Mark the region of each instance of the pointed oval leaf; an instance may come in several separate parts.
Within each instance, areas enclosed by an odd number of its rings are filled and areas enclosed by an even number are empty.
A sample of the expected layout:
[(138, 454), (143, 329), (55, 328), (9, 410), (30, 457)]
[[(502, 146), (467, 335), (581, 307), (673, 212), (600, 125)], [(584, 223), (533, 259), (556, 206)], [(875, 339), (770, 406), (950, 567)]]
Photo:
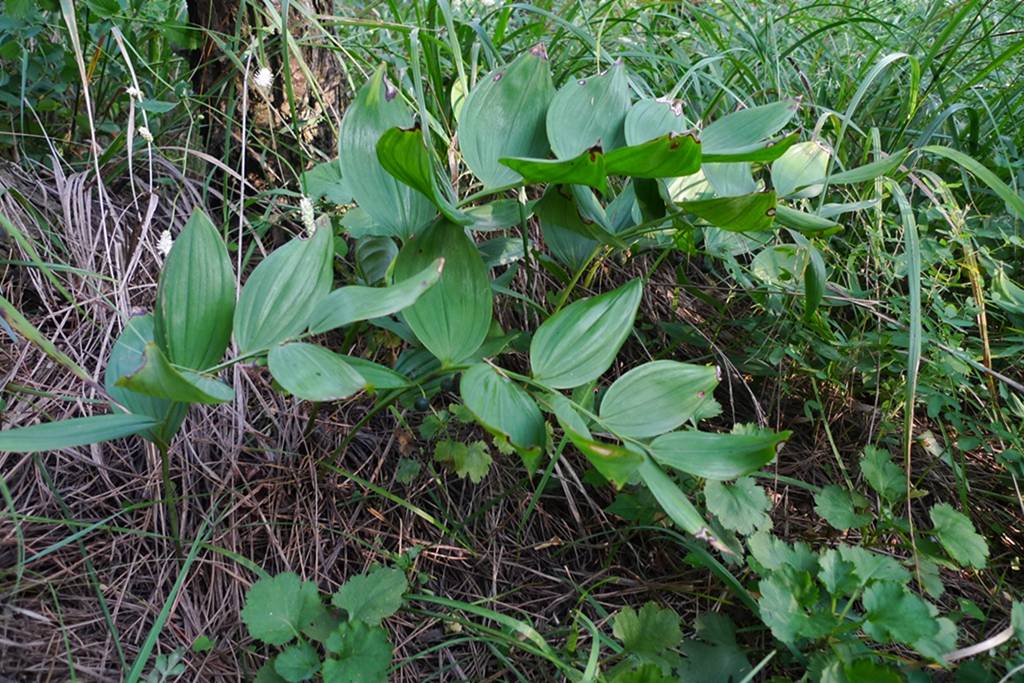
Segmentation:
[(464, 372), (460, 384), (460, 393), (466, 406), (482, 425), (507, 437), (514, 446), (525, 449), (542, 449), (547, 441), (543, 416), (530, 395), (517, 384), (486, 363), (478, 363)]
[(647, 363), (625, 373), (610, 386), (601, 402), (599, 416), (603, 425), (617, 435), (635, 438), (647, 438), (671, 431), (693, 417), (718, 383), (718, 369), (712, 366), (693, 365), (670, 360), (661, 360)]
[(17, 453), (31, 453), (57, 450), (107, 441), (143, 432), (157, 426), (157, 421), (150, 416), (127, 414), (114, 414), (71, 419), (0, 431), (0, 452)]
[(798, 142), (800, 135), (798, 130), (781, 137), (764, 141), (758, 146), (742, 151), (718, 152), (708, 152), (705, 146), (702, 150), (702, 160), (706, 163), (758, 162), (763, 163), (774, 161), (780, 157), (789, 149)]
[(346, 109), (339, 132), (340, 161), (349, 189), (359, 206), (372, 217), (376, 225), (394, 236), (405, 239), (430, 222), (435, 214), (435, 208), (428, 199), (415, 190), (392, 177), (380, 164), (377, 154), (377, 142), (386, 131), (395, 127), (410, 127), (413, 123), (413, 116), (395, 88), (386, 81), (382, 64), (367, 83), (361, 88), (352, 102)]
[(840, 231), (842, 226), (838, 223), (822, 216), (797, 210), (782, 204), (777, 204), (775, 220), (780, 224), (798, 231), (804, 234), (819, 235), (828, 235)]
[(267, 349), (303, 332), (309, 323), (310, 315), (320, 300), (328, 294), (332, 280), (333, 240), (330, 227), (324, 226), (317, 229), (312, 238), (305, 240), (296, 238), (273, 252), (255, 268), (242, 289), (234, 319), (234, 332), (240, 353), (245, 354)]
[(683, 115), (682, 101), (678, 100), (656, 99), (642, 99), (637, 102), (629, 109), (624, 122), (624, 135), (626, 144), (634, 146), (671, 133), (683, 133), (686, 129), (687, 123)]
[(445, 266), (438, 283), (422, 294), (414, 304), (403, 311), (402, 316), (419, 341), (444, 364), (452, 364), (467, 358), (483, 343), (491, 323), (492, 307), (492, 292), (486, 267), (474, 243), (467, 237), (463, 228), (443, 220), (436, 223), (408, 241), (399, 253), (394, 265), (394, 279), (403, 280), (414, 276), (440, 257), (445, 258)]
[(772, 185), (779, 196), (790, 198), (809, 198), (817, 196), (824, 190), (824, 184), (815, 183), (816, 179), (823, 178), (827, 171), (830, 152), (822, 143), (813, 140), (794, 145), (771, 164), (771, 173)]
[(701, 168), (701, 147), (695, 135), (687, 134), (670, 133), (639, 144), (615, 149), (605, 155), (605, 170), (607, 174), (643, 178), (664, 178), (691, 175)]
[(679, 202), (679, 206), (684, 210), (695, 215), (716, 227), (735, 232), (752, 232), (768, 230), (772, 225), (776, 211), (776, 196), (774, 192), (765, 192), (733, 197), (720, 197)]
[(755, 193), (758, 187), (753, 177), (752, 168), (750, 162), (738, 162), (736, 163), (703, 163), (702, 170), (704, 175), (718, 197), (735, 197)]
[(650, 451), (657, 462), (689, 474), (709, 479), (722, 480), (734, 479), (758, 470), (775, 458), (778, 448), (789, 436), (790, 432), (768, 432), (751, 434), (743, 433), (713, 433), (694, 431), (681, 431), (663, 434), (650, 443)]
[(121, 377), (114, 383), (119, 387), (158, 398), (185, 403), (216, 404), (228, 402), (234, 399), (234, 392), (232, 388), (220, 381), (190, 370), (173, 366), (155, 343), (149, 342), (143, 348), (143, 364), (130, 374)]
[(424, 292), (438, 282), (444, 266), (444, 259), (440, 257), (414, 276), (388, 287), (347, 286), (335, 290), (321, 300), (311, 313), (309, 331), (318, 334), (356, 322), (394, 314), (414, 304)]
[(624, 145), (624, 121), (630, 105), (629, 87), (624, 65), (620, 62), (601, 75), (569, 82), (557, 91), (548, 108), (546, 120), (547, 133), (551, 148), (558, 159), (567, 159), (575, 157), (592, 147), (599, 146), (606, 151)]
[(172, 363), (199, 371), (211, 366), (221, 359), (230, 340), (232, 315), (235, 304), (235, 279), (224, 241), (206, 214), (198, 207), (193, 212), (169, 253), (160, 275), (154, 314), (156, 340)]
[(675, 523), (688, 533), (696, 535), (707, 529), (708, 525), (684, 493), (675, 482), (650, 459), (645, 457), (638, 469), (639, 476), (666, 513)]
[(453, 199), (454, 193), (449, 182), (444, 188), (437, 172), (437, 161), (432, 151), (427, 148), (421, 127), (417, 124), (410, 128), (390, 128), (379, 139), (376, 146), (378, 160), (384, 169), (396, 179), (414, 189), (428, 199), (448, 219), (460, 224), (469, 224), (474, 219), (456, 208)]
[(384, 365), (355, 356), (339, 355), (342, 360), (350, 366), (364, 378), (367, 390), (372, 391), (380, 389), (393, 389), (406, 387), (412, 384), (412, 380), (400, 373)]
[(300, 342), (296, 342), (274, 347), (268, 355), (268, 366), (275, 380), (287, 391), (300, 399), (319, 402), (343, 399), (356, 394), (366, 386), (366, 379), (337, 354), (321, 346)]
[(574, 302), (551, 317), (540, 326), (531, 341), (530, 358), (534, 378), (546, 386), (557, 389), (573, 388), (596, 379), (608, 369), (630, 332), (643, 294), (642, 280), (635, 279), (618, 288), (604, 294)]
[(540, 183), (588, 185), (605, 193), (607, 188), (605, 162), (604, 154), (598, 145), (584, 150), (574, 157), (557, 160), (526, 158), (502, 158), (499, 162), (517, 172), (523, 179), (524, 184), (535, 184)]
[(502, 157), (544, 157), (548, 151), (545, 119), (548, 107), (555, 93), (544, 45), (538, 45), (522, 54), (511, 63), (492, 72), (478, 82), (465, 101), (459, 118), (458, 139), (466, 163), (487, 189), (505, 186), (520, 181), (519, 174), (498, 162)]
[(701, 133), (702, 148), (705, 154), (736, 154), (753, 151), (764, 146), (764, 141), (782, 130), (790, 121), (798, 109), (798, 101), (788, 100), (743, 109), (726, 115), (706, 126)]
[(594, 252), (599, 243), (590, 229), (591, 225), (584, 222), (575, 202), (568, 195), (566, 186), (550, 186), (535, 207), (535, 211), (539, 220), (545, 244), (555, 259), (567, 266), (577, 270), (585, 264)]
[(130, 319), (113, 347), (104, 375), (104, 384), (108, 395), (130, 413), (152, 417), (158, 424), (151, 429), (141, 433), (144, 438), (159, 443), (168, 444), (180, 427), (188, 408), (187, 404), (148, 396), (117, 385), (117, 381), (141, 367), (144, 361), (145, 344), (154, 342), (154, 322), (152, 313)]

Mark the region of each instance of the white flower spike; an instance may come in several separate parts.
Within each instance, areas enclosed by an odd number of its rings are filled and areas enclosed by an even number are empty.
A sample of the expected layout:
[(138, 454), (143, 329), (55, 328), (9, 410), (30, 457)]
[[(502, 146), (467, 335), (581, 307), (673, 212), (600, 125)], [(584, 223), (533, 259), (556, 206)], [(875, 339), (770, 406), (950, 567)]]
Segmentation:
[(164, 230), (161, 234), (156, 246), (157, 251), (161, 256), (166, 257), (170, 252), (173, 246), (173, 239), (170, 230)]
[(314, 208), (311, 201), (308, 197), (303, 196), (300, 201), (299, 205), (302, 222), (308, 237), (312, 237), (316, 230)]
[(143, 97), (143, 94), (141, 90), (133, 85), (126, 88), (126, 92), (131, 98), (142, 101)]
[(144, 126), (140, 126), (138, 130), (140, 136), (148, 143), (152, 143), (154, 138), (152, 134), (148, 128)]
[(273, 83), (273, 75), (270, 69), (266, 67), (261, 67), (254, 77), (254, 84), (259, 88), (265, 90), (269, 89)]

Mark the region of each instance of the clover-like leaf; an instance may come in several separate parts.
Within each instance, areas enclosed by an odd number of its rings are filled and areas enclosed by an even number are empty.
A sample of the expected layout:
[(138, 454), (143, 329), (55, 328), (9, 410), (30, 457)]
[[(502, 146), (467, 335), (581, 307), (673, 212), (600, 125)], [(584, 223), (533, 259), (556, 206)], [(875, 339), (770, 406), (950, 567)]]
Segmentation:
[(843, 530), (860, 527), (870, 522), (872, 518), (869, 514), (857, 512), (856, 507), (858, 503), (862, 506), (866, 503), (860, 495), (852, 494), (840, 486), (833, 484), (825, 487), (814, 496), (815, 504), (815, 511), (836, 529)]
[(350, 621), (359, 621), (375, 627), (384, 619), (394, 614), (401, 607), (403, 595), (409, 587), (404, 573), (400, 570), (391, 568), (378, 568), (370, 572), (348, 579), (332, 597), (332, 604), (346, 611)]
[(254, 583), (247, 593), (241, 616), (251, 636), (270, 645), (282, 645), (291, 641), (301, 630), (309, 616), (320, 604), (317, 588), (312, 582), (303, 582), (295, 573), (288, 572), (272, 577), (264, 578)]
[(770, 502), (763, 488), (757, 485), (751, 477), (743, 477), (731, 484), (709, 479), (703, 488), (708, 509), (715, 514), (725, 527), (744, 535), (748, 535), (760, 529), (771, 527), (771, 518), (765, 513), (770, 507)]
[(467, 477), (474, 483), (479, 483), (488, 474), (492, 461), (485, 441), (476, 441), (469, 445), (449, 440), (444, 440), (437, 443), (435, 447), (434, 457), (435, 461), (449, 464), (458, 476), (463, 479)]
[(682, 638), (679, 616), (670, 609), (659, 607), (656, 603), (648, 602), (638, 611), (630, 607), (623, 608), (615, 617), (613, 623), (613, 635), (622, 642), (625, 649), (631, 652), (644, 655), (656, 655), (679, 644)]
[(949, 555), (960, 564), (980, 569), (985, 567), (989, 551), (986, 540), (977, 533), (970, 519), (946, 503), (939, 503), (930, 509), (929, 514), (934, 525), (933, 531)]
[(385, 683), (394, 652), (385, 632), (380, 626), (368, 626), (361, 621), (340, 624), (339, 628), (327, 641), (326, 648), (338, 657), (331, 657), (324, 661), (322, 672), (324, 683)]
[(311, 679), (320, 669), (321, 664), (319, 655), (313, 646), (305, 642), (301, 642), (285, 648), (274, 660), (274, 670), (282, 678), (290, 683), (297, 683)]

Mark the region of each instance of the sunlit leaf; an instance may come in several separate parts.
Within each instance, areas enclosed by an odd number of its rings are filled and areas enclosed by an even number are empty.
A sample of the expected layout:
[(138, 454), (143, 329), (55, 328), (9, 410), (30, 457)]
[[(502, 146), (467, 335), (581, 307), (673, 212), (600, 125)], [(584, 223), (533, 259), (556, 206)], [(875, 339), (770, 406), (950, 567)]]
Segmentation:
[(669, 360), (648, 362), (627, 372), (614, 382), (605, 394), (600, 407), (600, 418), (603, 425), (616, 434), (636, 438), (647, 438), (671, 431), (692, 418), (718, 383), (716, 367), (692, 365)]
[(548, 108), (546, 121), (547, 133), (553, 152), (558, 159), (570, 159), (596, 146), (608, 152), (624, 144), (624, 121), (630, 105), (629, 87), (624, 65), (620, 62), (601, 75), (569, 81), (558, 90)]
[(710, 479), (725, 480), (732, 479), (754, 472), (773, 460), (779, 447), (789, 436), (790, 432), (736, 433), (715, 433), (692, 431), (678, 431), (659, 436), (650, 445), (651, 454), (659, 463), (689, 474)]
[(307, 343), (297, 342), (274, 347), (268, 355), (268, 366), (274, 378), (286, 391), (299, 398), (312, 401), (328, 401), (346, 398), (362, 390), (366, 385), (366, 381), (357, 371), (338, 355), (323, 347)]

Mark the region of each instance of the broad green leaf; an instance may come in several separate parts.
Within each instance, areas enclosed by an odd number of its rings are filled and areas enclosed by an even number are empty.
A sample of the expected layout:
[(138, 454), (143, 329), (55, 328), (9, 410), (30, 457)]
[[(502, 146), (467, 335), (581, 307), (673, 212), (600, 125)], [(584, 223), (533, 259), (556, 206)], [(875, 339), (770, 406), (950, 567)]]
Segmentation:
[(542, 450), (546, 442), (545, 421), (537, 405), (525, 390), (487, 363), (478, 363), (463, 373), (460, 384), (460, 394), (466, 406), (481, 424), (490, 430), (505, 436), (516, 447), (529, 450)]
[(533, 202), (528, 202), (524, 207), (516, 200), (510, 199), (501, 199), (466, 209), (465, 211), (474, 221), (467, 227), (474, 231), (493, 231), (521, 225), (523, 221), (531, 216), (533, 212)]
[(251, 636), (269, 645), (283, 645), (294, 639), (318, 611), (316, 607), (322, 607), (316, 585), (308, 581), (302, 581), (295, 573), (287, 572), (271, 577), (263, 578), (254, 583), (247, 592), (241, 618)]
[(921, 639), (934, 636), (938, 633), (939, 625), (933, 617), (926, 602), (899, 583), (881, 581), (866, 588), (863, 597), (866, 620), (863, 627), (867, 634), (883, 644), (894, 641), (910, 645)]
[(624, 123), (624, 137), (627, 145), (639, 145), (650, 140), (672, 133), (683, 133), (686, 129), (687, 123), (683, 115), (682, 101), (677, 100), (655, 99), (642, 99), (633, 104), (627, 113)]
[(0, 431), (0, 452), (17, 453), (31, 453), (57, 450), (112, 440), (140, 433), (155, 427), (159, 423), (151, 417), (143, 415), (121, 414), (113, 414), (69, 419)]
[(367, 390), (404, 388), (413, 382), (407, 377), (386, 366), (355, 356), (339, 355), (340, 359), (350, 366), (364, 378)]
[(552, 149), (557, 159), (570, 159), (596, 146), (607, 152), (624, 144), (624, 121), (630, 105), (629, 87), (624, 65), (620, 62), (604, 73), (590, 78), (569, 81), (558, 90), (548, 107), (546, 121), (547, 135)]
[(365, 388), (366, 380), (337, 354), (323, 347), (306, 343), (297, 342), (274, 347), (268, 354), (268, 366), (275, 380), (287, 391), (300, 399), (312, 401), (331, 401), (349, 397)]
[(302, 174), (302, 187), (311, 201), (315, 202), (321, 199), (325, 199), (334, 204), (341, 205), (352, 204), (354, 198), (343, 178), (339, 159), (334, 159), (319, 164)]
[(790, 432), (736, 433), (713, 433), (693, 431), (678, 431), (659, 436), (650, 445), (650, 451), (657, 462), (689, 474), (709, 479), (725, 480), (732, 479), (754, 472), (773, 460), (782, 443), (789, 437)]
[(776, 212), (776, 196), (774, 192), (765, 192), (733, 197), (719, 197), (678, 202), (681, 209), (698, 217), (716, 227), (736, 232), (754, 232), (767, 230), (771, 228)]
[(327, 649), (337, 657), (330, 657), (323, 662), (322, 675), (324, 683), (386, 683), (387, 675), (393, 656), (393, 651), (386, 632), (379, 626), (368, 626), (359, 621), (342, 624), (327, 642)]
[(321, 663), (319, 654), (313, 646), (306, 642), (302, 642), (287, 647), (274, 658), (274, 669), (277, 674), (290, 683), (297, 683), (311, 679), (320, 669)]
[(414, 277), (439, 258), (445, 258), (445, 266), (438, 282), (420, 296), (414, 304), (403, 311), (402, 316), (419, 341), (445, 365), (451, 365), (469, 357), (484, 342), (491, 323), (492, 309), (492, 291), (486, 267), (475, 245), (466, 235), (462, 227), (441, 220), (408, 241), (399, 252), (394, 265), (394, 279), (400, 281)]
[(548, 107), (555, 93), (544, 45), (539, 44), (521, 54), (510, 64), (495, 70), (479, 80), (466, 99), (459, 117), (458, 139), (466, 164), (486, 188), (495, 188), (519, 182), (519, 174), (498, 162), (503, 157), (544, 157), (548, 151), (545, 119)]
[(827, 272), (823, 257), (816, 247), (800, 235), (794, 234), (794, 239), (800, 244), (807, 257), (807, 266), (804, 273), (804, 290), (805, 294), (804, 319), (809, 322), (823, 299), (827, 280)]
[(703, 163), (701, 170), (713, 190), (716, 197), (736, 197), (753, 194), (758, 191), (758, 184), (753, 178), (752, 165), (748, 162), (740, 162), (736, 163)]
[(884, 499), (890, 502), (898, 502), (906, 497), (907, 493), (905, 474), (901, 468), (894, 464), (888, 451), (868, 445), (864, 450), (860, 464), (861, 471), (864, 477), (873, 489)]
[(577, 271), (585, 265), (600, 243), (592, 230), (593, 224), (584, 221), (566, 186), (552, 185), (547, 188), (543, 197), (535, 206), (535, 211), (540, 224), (545, 244), (553, 256), (563, 264)]
[(645, 457), (637, 470), (638, 475), (670, 519), (686, 532), (694, 535), (707, 532), (708, 525), (686, 495), (658, 465), (651, 459)]
[(610, 386), (601, 402), (600, 417), (602, 424), (617, 435), (636, 438), (646, 438), (669, 432), (692, 418), (718, 383), (716, 367), (692, 365), (669, 360), (648, 362), (626, 373)]
[(605, 170), (606, 174), (644, 178), (664, 178), (691, 175), (700, 169), (701, 149), (695, 135), (686, 133), (670, 133), (633, 146), (620, 147), (605, 154)]
[(154, 342), (154, 323), (152, 313), (130, 319), (113, 347), (104, 375), (104, 384), (107, 394), (130, 413), (152, 417), (159, 424), (139, 434), (145, 438), (158, 443), (168, 444), (180, 427), (188, 409), (188, 404), (161, 399), (139, 393), (117, 385), (117, 381), (141, 367), (144, 361), (145, 344)]
[(173, 366), (155, 343), (151, 342), (143, 346), (142, 365), (126, 375), (121, 376), (115, 383), (117, 386), (150, 396), (184, 403), (217, 404), (232, 401), (235, 393), (231, 387), (211, 377), (189, 370)]
[(317, 229), (313, 236), (305, 240), (295, 238), (272, 253), (254, 269), (242, 289), (234, 318), (234, 334), (241, 354), (248, 354), (265, 350), (302, 333), (308, 327), (310, 315), (320, 300), (328, 294), (332, 282), (333, 238), (328, 225)]
[(414, 304), (424, 292), (439, 281), (444, 265), (444, 258), (439, 258), (415, 275), (391, 286), (382, 288), (353, 285), (337, 289), (319, 301), (310, 316), (309, 332), (318, 334), (359, 321), (372, 319), (396, 313)]
[(289, 683), (278, 674), (274, 668), (274, 661), (269, 659), (256, 673), (252, 683)]
[(929, 514), (934, 526), (933, 531), (949, 555), (961, 565), (982, 569), (986, 566), (989, 550), (985, 539), (975, 531), (974, 525), (968, 517), (956, 510), (947, 503), (938, 503), (930, 509)]
[[(773, 636), (784, 643), (794, 644), (810, 630), (810, 619), (783, 572), (774, 572), (758, 582), (758, 590), (761, 595), (758, 604), (761, 620), (769, 627)], [(789, 574), (795, 573), (789, 570)]]
[(863, 497), (848, 491), (839, 485), (832, 484), (825, 487), (814, 496), (815, 504), (815, 511), (833, 527), (840, 530), (844, 530), (861, 527), (870, 522), (873, 517), (869, 514), (857, 512), (857, 507), (864, 508), (868, 502)]
[(332, 597), (332, 605), (345, 610), (350, 621), (360, 621), (371, 626), (378, 626), (382, 620), (395, 614), (402, 605), (404, 593), (408, 590), (408, 583), (404, 573), (400, 569), (388, 568), (377, 568), (365, 574), (355, 576), (347, 580)]
[(736, 627), (728, 617), (721, 613), (708, 611), (701, 614), (695, 619), (695, 629), (698, 636), (703, 642), (691, 639), (684, 640), (680, 648), (686, 658), (679, 672), (683, 680), (703, 680), (716, 683), (727, 683), (744, 680), (752, 670), (746, 655), (746, 648), (736, 643)]
[(160, 274), (154, 313), (156, 341), (173, 364), (196, 370), (206, 369), (221, 360), (230, 340), (235, 298), (235, 280), (227, 250), (222, 238), (206, 214), (198, 207), (192, 214), (173, 245)]
[(709, 199), (714, 197), (715, 193), (702, 168), (692, 175), (664, 180), (664, 195), (667, 200), (678, 205), (691, 201)]
[(560, 393), (552, 392), (543, 396), (541, 401), (556, 417), (561, 427), (567, 432), (573, 432), (587, 439), (592, 439), (592, 435), (586, 422), (578, 412), (573, 402)]
[(340, 162), (345, 171), (348, 187), (359, 206), (371, 216), (376, 224), (393, 236), (406, 239), (430, 222), (435, 216), (435, 208), (427, 198), (412, 188), (398, 181), (383, 168), (377, 157), (377, 142), (386, 131), (395, 127), (410, 127), (413, 123), (412, 115), (396, 88), (385, 80), (385, 66), (381, 65), (370, 79), (359, 91), (346, 109), (339, 132)]
[(506, 166), (522, 176), (524, 184), (536, 184), (540, 183), (585, 185), (596, 188), (603, 193), (607, 192), (605, 157), (600, 147), (592, 147), (584, 150), (575, 156), (559, 160), (509, 157), (500, 159), (500, 163)]
[(476, 484), (483, 480), (489, 471), (492, 463), (492, 458), (484, 441), (476, 441), (468, 445), (463, 443), (450, 440), (443, 440), (436, 443), (434, 454), (434, 461), (448, 464), (461, 479), (468, 477), (472, 483)]
[(820, 142), (812, 140), (793, 145), (780, 157), (771, 164), (772, 185), (779, 196), (795, 199), (816, 197), (823, 191), (824, 185), (814, 181), (825, 176), (831, 154), (828, 148)]
[(530, 359), (534, 378), (543, 385), (556, 389), (573, 388), (596, 379), (608, 369), (631, 331), (643, 292), (642, 280), (635, 279), (614, 290), (594, 297), (576, 301), (552, 316), (540, 326), (531, 340)]
[(756, 150), (764, 146), (764, 141), (777, 133), (787, 125), (798, 109), (798, 102), (789, 100), (744, 109), (721, 117), (704, 128), (701, 133), (702, 149), (707, 154), (738, 154)]
[(789, 291), (797, 291), (804, 286), (804, 275), (809, 265), (809, 256), (807, 251), (794, 244), (782, 244), (769, 247), (758, 253), (751, 264), (751, 272), (759, 279)]
[(638, 611), (631, 607), (625, 607), (615, 615), (612, 622), (613, 634), (623, 645), (626, 651), (642, 655), (657, 655), (677, 646), (682, 639), (679, 616), (672, 610), (660, 607), (655, 602), (648, 602)]
[(798, 231), (804, 234), (821, 235), (826, 235), (838, 232), (841, 228), (840, 224), (822, 216), (797, 210), (780, 203), (776, 205), (775, 221), (784, 226)]
[(444, 216), (455, 223), (466, 224), (473, 222), (471, 218), (456, 208), (453, 199), (454, 193), (450, 185), (443, 187), (438, 177), (437, 160), (425, 144), (422, 128), (417, 124), (410, 128), (392, 128), (384, 132), (378, 141), (376, 148), (379, 162), (383, 168), (395, 178), (414, 189), (430, 200)]
[(635, 668), (629, 668), (615, 667), (613, 671), (614, 677), (610, 679), (610, 683), (677, 683), (678, 678), (671, 677), (663, 673), (662, 668), (657, 663), (645, 663)]
[(936, 617), (937, 610), (933, 606), (930, 610), (933, 614), (933, 618), (939, 628), (935, 635), (916, 640), (911, 645), (915, 650), (939, 664), (947, 664), (946, 655), (956, 649), (958, 634), (956, 625), (951, 619), (943, 617)]
[(770, 509), (770, 502), (764, 490), (749, 477), (742, 477), (732, 484), (711, 480), (705, 483), (704, 492), (708, 510), (717, 517), (726, 528), (744, 535), (749, 535), (760, 529), (769, 528), (771, 524), (771, 519), (766, 512)]

